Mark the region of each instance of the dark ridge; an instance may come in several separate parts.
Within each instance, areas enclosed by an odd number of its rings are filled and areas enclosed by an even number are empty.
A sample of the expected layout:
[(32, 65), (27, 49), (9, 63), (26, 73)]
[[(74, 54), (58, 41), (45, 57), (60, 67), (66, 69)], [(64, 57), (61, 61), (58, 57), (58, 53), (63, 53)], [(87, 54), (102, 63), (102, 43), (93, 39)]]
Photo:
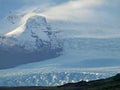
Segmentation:
[(120, 90), (120, 74), (116, 74), (118, 75), (105, 79), (96, 80), (87, 82), (83, 81), (76, 83), (69, 83), (61, 86), (51, 87), (46, 87), (36, 86), (26, 87), (28, 86), (24, 87), (0, 87), (0, 90)]

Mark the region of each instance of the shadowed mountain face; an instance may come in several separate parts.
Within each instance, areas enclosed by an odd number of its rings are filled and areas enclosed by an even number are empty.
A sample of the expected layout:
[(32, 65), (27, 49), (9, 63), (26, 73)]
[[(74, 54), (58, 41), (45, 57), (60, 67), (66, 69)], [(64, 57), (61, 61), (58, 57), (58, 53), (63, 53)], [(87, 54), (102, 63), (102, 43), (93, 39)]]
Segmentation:
[(12, 52), (12, 48), (10, 53), (10, 51), (8, 51), (0, 50), (0, 55), (1, 59), (0, 64), (0, 69), (10, 68), (13, 67), (18, 66), (22, 64), (27, 64), (28, 63), (40, 61), (56, 57), (60, 55), (60, 54), (56, 52), (59, 52), (63, 49), (60, 48), (56, 49), (52, 49), (46, 48), (44, 49), (45, 51), (44, 52), (40, 51), (32, 52), (28, 52), (22, 51), (24, 52), (19, 52), (15, 51), (17, 52)]
[(83, 81), (76, 83), (69, 83), (61, 86), (51, 87), (38, 87), (32, 86), (34, 87), (30, 86), (32, 87), (0, 87), (1, 90), (120, 90), (120, 74), (118, 74), (115, 76), (110, 78), (98, 80), (92, 81), (87, 82)]
[(30, 17), (25, 24), (21, 26), (17, 29), (13, 31), (8, 33), (4, 36), (0, 38), (0, 69), (2, 69), (14, 67), (19, 65), (28, 63), (35, 62), (43, 60), (48, 59), (59, 56), (61, 51), (62, 51), (62, 47), (57, 38), (51, 27), (47, 23), (46, 19), (44, 17), (40, 16), (32, 16), (34, 17)]

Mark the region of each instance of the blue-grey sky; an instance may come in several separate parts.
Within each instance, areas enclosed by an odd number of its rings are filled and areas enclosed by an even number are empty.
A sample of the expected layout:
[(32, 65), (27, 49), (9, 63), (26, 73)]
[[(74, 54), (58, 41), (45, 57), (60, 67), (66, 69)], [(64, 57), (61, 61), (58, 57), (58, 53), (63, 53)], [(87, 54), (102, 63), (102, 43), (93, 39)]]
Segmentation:
[(29, 7), (27, 8), (31, 7), (36, 6), (41, 6), (43, 4), (47, 4), (45, 3), (49, 4), (53, 3), (56, 4), (60, 4), (69, 0), (0, 0), (0, 19), (6, 16), (8, 15), (6, 14), (10, 14), (8, 13), (12, 11), (13, 12), (24, 7)]
[[(120, 36), (120, 17), (119, 19), (120, 13), (120, 9), (119, 11), (120, 5), (120, 0), (0, 0), (0, 20), (9, 14), (9, 12), (13, 12), (13, 13), (18, 11), (19, 13), (26, 12), (32, 10), (32, 8), (35, 8), (35, 10), (42, 10), (44, 6), (44, 8), (46, 9), (41, 12), (40, 13), (46, 16), (47, 19), (51, 20), (55, 20), (66, 22), (66, 21), (69, 22), (73, 23), (76, 25), (71, 27), (65, 26), (63, 27), (66, 28), (66, 27), (70, 29), (73, 28), (73, 30), (75, 29), (80, 30), (80, 33), (84, 33), (87, 34), (91, 33), (92, 36), (94, 32), (95, 33), (99, 34), (100, 32), (100, 35), (113, 34), (119, 36)], [(78, 23), (76, 24), (74, 23)], [(2, 32), (1, 30), (0, 32)]]

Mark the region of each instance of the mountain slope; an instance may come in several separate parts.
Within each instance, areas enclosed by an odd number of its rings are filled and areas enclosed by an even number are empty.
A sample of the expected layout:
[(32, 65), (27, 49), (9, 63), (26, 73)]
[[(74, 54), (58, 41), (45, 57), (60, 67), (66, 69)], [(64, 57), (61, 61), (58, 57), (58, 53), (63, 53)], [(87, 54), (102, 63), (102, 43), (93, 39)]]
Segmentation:
[(0, 66), (1, 70), (3, 68), (7, 68), (16, 66), (22, 64), (38, 61), (39, 61), (54, 57), (59, 56), (59, 52), (61, 52), (62, 48), (55, 34), (55, 32), (53, 32), (51, 27), (47, 23), (46, 19), (44, 17), (35, 15), (37, 16), (33, 16), (27, 19), (26, 23), (22, 25), (16, 29), (11, 32), (8, 33), (4, 35), (6, 36), (1, 37), (0, 42), (0, 55), (2, 62), (1, 60)]

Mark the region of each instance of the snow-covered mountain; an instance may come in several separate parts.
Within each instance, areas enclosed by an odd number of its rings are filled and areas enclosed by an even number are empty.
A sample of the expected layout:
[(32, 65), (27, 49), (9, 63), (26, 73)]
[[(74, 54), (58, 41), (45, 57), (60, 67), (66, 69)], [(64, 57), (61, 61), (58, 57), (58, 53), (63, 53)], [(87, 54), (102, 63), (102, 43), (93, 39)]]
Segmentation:
[[(71, 29), (70, 31), (63, 28), (66, 26), (67, 28), (73, 24), (66, 23), (68, 24), (62, 23), (49, 21), (48, 22), (44, 16), (35, 14), (30, 14), (32, 15), (25, 15), (21, 20), (20, 26), (19, 24), (13, 23), (11, 24), (17, 24), (13, 27), (15, 28), (10, 32), (0, 37), (0, 59), (1, 57), (0, 64), (0, 77), (0, 86), (11, 86), (38, 85), (48, 86), (55, 85), (61, 85), (65, 83), (72, 82), (76, 82), (82, 80), (86, 80), (86, 81), (95, 79), (104, 78), (108, 77), (117, 73), (120, 72), (119, 68), (120, 64), (120, 54), (119, 56), (120, 50), (120, 38), (115, 38), (95, 37), (97, 36), (91, 37), (75, 37), (76, 34), (79, 33)], [(11, 68), (9, 69), (5, 69), (5, 68)], [(14, 68), (10, 67), (16, 67)]]
[[(104, 78), (120, 73), (120, 20), (119, 16), (120, 12), (119, 8), (120, 0), (115, 0), (111, 1), (107, 0), (0, 0), (0, 60), (0, 86), (51, 86), (60, 85), (71, 82), (77, 82), (83, 80), (89, 81), (90, 80)], [(5, 15), (8, 17), (3, 18)]]
[(120, 50), (120, 46), (119, 44), (120, 40), (119, 38), (109, 39), (103, 39), (83, 38), (66, 38), (68, 39), (63, 39), (63, 48), (62, 55), (61, 55), (58, 57), (45, 60), (47, 61), (42, 61), (34, 63), (26, 64), (19, 66), (18, 67), (4, 70), (0, 70), (0, 77), (1, 81), (0, 82), (0, 86), (51, 86), (62, 85), (66, 83), (82, 81), (80, 80), (86, 80), (86, 81), (104, 78), (106, 78), (116, 74), (120, 72), (120, 59), (119, 61), (120, 56), (119, 54)]
[(0, 24), (0, 28), (1, 32), (0, 35), (3, 35), (10, 31), (11, 31), (20, 26), (22, 23), (20, 22), (22, 17), (24, 17), (24, 14), (15, 14), (11, 13), (5, 17), (2, 19), (1, 18)]
[[(2, 59), (0, 67), (1, 68), (11, 67), (16, 66), (20, 64), (23, 64), (38, 61), (43, 60), (54, 57), (59, 56), (59, 55), (62, 50), (62, 44), (59, 43), (59, 40), (55, 34), (54, 30), (52, 28), (47, 22), (45, 17), (36, 15), (34, 16), (32, 16), (26, 19), (27, 20), (14, 30), (8, 33), (3, 36), (1, 36), (0, 41), (0, 52), (1, 50), (0, 56)], [(5, 63), (9, 60), (12, 60), (8, 63)]]
[[(19, 27), (16, 29), (6, 34), (5, 35), (6, 38), (4, 42), (9, 42), (8, 44), (12, 45), (11, 44), (14, 46), (14, 45), (23, 46), (25, 47), (23, 48), (30, 51), (31, 50), (41, 50), (37, 48), (41, 47), (40, 48), (45, 46), (46, 45), (51, 45), (50, 49), (51, 48), (54, 48), (58, 46), (57, 43), (56, 39), (54, 39), (56, 37), (54, 31), (53, 33), (52, 29), (47, 23), (45, 18), (41, 16), (32, 16), (34, 17), (30, 17), (26, 22), (24, 26), (24, 24)], [(52, 39), (54, 42), (55, 43), (57, 44), (53, 46), (53, 43), (51, 43)]]
[[(20, 22), (21, 22), (21, 25), (10, 32), (6, 34), (0, 38), (0, 48), (1, 52), (0, 55), (2, 58), (1, 64), (1, 68), (7, 68), (17, 66), (21, 64), (24, 64), (39, 61), (43, 60), (47, 60), (50, 61), (51, 64), (56, 62), (56, 61), (64, 65), (66, 64), (69, 66), (70, 65), (74, 63), (75, 64), (71, 66), (83, 65), (85, 67), (83, 63), (87, 60), (88, 63), (90, 60), (96, 61), (100, 63), (105, 60), (108, 62), (114, 60), (116, 61), (114, 63), (118, 65), (117, 63), (119, 62), (120, 54), (119, 56), (120, 46), (120, 39), (118, 38), (95, 38), (85, 37), (87, 38), (81, 37), (75, 37), (76, 33), (76, 31), (72, 30), (72, 32), (68, 32), (69, 35), (66, 35), (67, 31), (62, 29), (65, 26), (65, 23), (64, 23), (59, 26), (59, 24), (55, 27), (56, 24), (49, 20), (47, 21), (45, 17), (39, 14), (31, 13), (30, 14), (24, 15)], [(5, 62), (9, 60), (10, 58), (11, 62), (7, 63)], [(69, 25), (69, 23), (66, 24), (68, 25), (67, 28)], [(58, 57), (57, 56), (61, 55), (62, 56)], [(67, 64), (67, 63), (69, 59), (69, 63)], [(57, 57), (57, 58), (54, 59), (54, 57)], [(47, 63), (49, 62), (45, 62), (43, 63)], [(60, 22), (55, 22), (57, 23), (59, 23)], [(11, 19), (10, 19), (11, 21), (13, 20)], [(74, 35), (74, 36), (72, 35), (73, 33)], [(17, 19), (12, 19), (15, 20)], [(72, 24), (71, 22), (70, 25)], [(58, 31), (61, 30), (60, 32)], [(90, 66), (92, 65), (87, 65)], [(52, 61), (51, 59), (52, 57)]]

